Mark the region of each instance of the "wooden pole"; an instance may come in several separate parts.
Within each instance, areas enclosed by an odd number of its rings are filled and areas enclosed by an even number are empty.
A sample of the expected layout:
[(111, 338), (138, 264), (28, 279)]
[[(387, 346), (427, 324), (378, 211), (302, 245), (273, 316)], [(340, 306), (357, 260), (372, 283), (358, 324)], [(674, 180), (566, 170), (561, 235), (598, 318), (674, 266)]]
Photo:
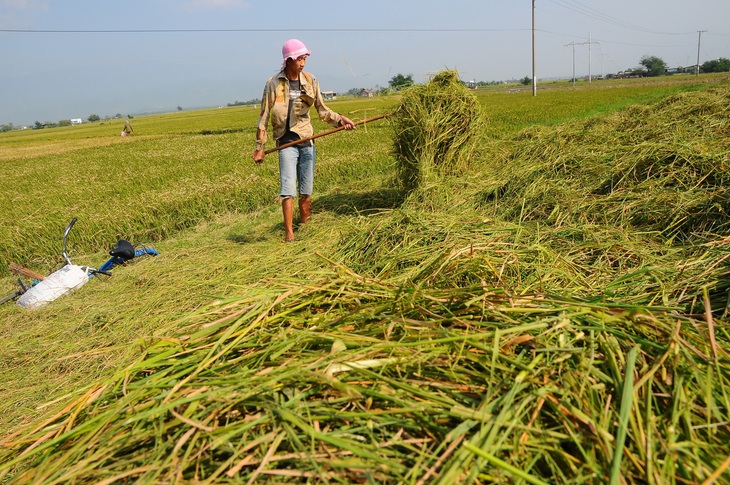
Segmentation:
[(15, 263), (10, 263), (9, 268), (13, 273), (30, 278), (38, 279), (39, 280), (44, 280), (45, 276), (29, 269), (21, 266)]

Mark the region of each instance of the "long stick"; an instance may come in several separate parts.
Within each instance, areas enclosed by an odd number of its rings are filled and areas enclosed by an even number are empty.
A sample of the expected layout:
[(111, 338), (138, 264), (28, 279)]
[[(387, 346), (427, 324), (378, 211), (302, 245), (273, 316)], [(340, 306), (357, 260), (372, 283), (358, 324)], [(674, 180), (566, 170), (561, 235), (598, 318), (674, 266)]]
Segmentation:
[[(343, 130), (345, 127), (340, 125), (339, 127), (308, 137), (296, 140), (271, 149), (265, 151), (264, 153), (265, 155), (282, 149), (296, 145), (300, 143), (315, 139), (324, 136)], [(386, 113), (371, 118), (358, 121), (353, 124), (358, 125), (370, 122), (384, 118), (390, 115), (392, 113)]]
[(29, 269), (23, 267), (15, 263), (9, 263), (9, 269), (13, 272), (19, 275), (25, 276), (29, 278), (33, 278), (35, 279), (42, 280), (46, 277), (44, 275), (37, 273)]

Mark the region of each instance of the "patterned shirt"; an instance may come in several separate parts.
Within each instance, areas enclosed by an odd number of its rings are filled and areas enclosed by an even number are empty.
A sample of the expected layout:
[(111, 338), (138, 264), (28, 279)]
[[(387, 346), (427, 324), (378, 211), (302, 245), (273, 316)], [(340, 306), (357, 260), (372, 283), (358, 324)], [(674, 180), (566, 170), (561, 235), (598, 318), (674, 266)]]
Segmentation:
[[(306, 138), (312, 136), (314, 132), (309, 113), (310, 107), (315, 106), (320, 120), (336, 127), (340, 124), (341, 116), (326, 106), (317, 80), (311, 73), (303, 72), (299, 75), (300, 93), (293, 102), (289, 124), (289, 128), (301, 138)], [(290, 93), (289, 82), (283, 70), (278, 75), (271, 78), (266, 83), (263, 94), (261, 110), (257, 128), (263, 132), (262, 138), (256, 141), (256, 148), (261, 150), (268, 139), (267, 126), (270, 119), (273, 130), (273, 138), (278, 141), (287, 131), (287, 121), (289, 114), (289, 107)]]

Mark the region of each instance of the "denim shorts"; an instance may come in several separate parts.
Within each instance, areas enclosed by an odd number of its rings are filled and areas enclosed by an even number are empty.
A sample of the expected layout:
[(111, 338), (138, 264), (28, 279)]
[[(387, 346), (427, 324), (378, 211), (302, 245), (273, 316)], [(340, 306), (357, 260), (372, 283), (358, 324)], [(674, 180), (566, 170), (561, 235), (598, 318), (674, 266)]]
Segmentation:
[(298, 194), (305, 195), (311, 195), (313, 190), (314, 169), (315, 161), (315, 147), (313, 143), (310, 147), (301, 147), (295, 146), (279, 150), (280, 189), (280, 197), (294, 197)]

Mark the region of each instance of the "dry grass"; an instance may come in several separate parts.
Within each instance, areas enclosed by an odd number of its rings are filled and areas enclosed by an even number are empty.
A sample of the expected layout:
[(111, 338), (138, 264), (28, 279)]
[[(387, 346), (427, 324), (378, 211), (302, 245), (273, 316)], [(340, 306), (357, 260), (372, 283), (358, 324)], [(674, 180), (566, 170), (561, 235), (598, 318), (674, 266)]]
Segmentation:
[[(507, 480), (514, 468), (531, 477), (563, 482), (602, 481), (619, 473), (630, 482), (666, 483), (672, 477), (699, 482), (721, 465), (727, 440), (728, 375), (722, 371), (727, 354), (713, 358), (705, 332), (696, 321), (655, 308), (614, 305), (539, 295), (515, 295), (480, 285), (445, 289), (405, 286), (364, 278), (336, 265), (317, 279), (277, 281), (199, 311), (163, 330), (147, 342), (145, 354), (110, 378), (92, 385), (47, 421), (1, 441), (4, 446), (18, 451), (3, 467), (33, 463), (14, 477), (18, 482), (55, 483), (73, 480), (108, 482), (127, 477), (144, 482), (177, 481), (225, 482), (308, 479), (317, 482), (406, 482), (479, 483)], [(451, 265), (481, 256), (464, 253), (450, 256)], [(620, 460), (615, 454), (620, 436), (629, 436)], [(512, 469), (497, 466), (480, 453), (498, 457)]]
[[(727, 444), (730, 437), (730, 328), (727, 324), (729, 236), (724, 218), (710, 218), (691, 232), (674, 223), (680, 202), (695, 191), (722, 194), (728, 106), (727, 85), (608, 117), (527, 131), (493, 152), (496, 144), (480, 145), (465, 165), (462, 178), (446, 173), (429, 180), (429, 198), (418, 189), (405, 196), (385, 185), (357, 195), (358, 178), (314, 200), (322, 204), (296, 244), (274, 246), (278, 207), (241, 217), (224, 242), (212, 229), (163, 250), (156, 270), (130, 269), (131, 281), (148, 290), (106, 329), (125, 324), (124, 313), (150, 324), (121, 366), (50, 404), (44, 418), (0, 439), (0, 477), (10, 483), (122, 482), (283, 483), (648, 483), (719, 483), (728, 476)], [(641, 219), (625, 194), (631, 194), (669, 221), (664, 225)], [(96, 310), (98, 319), (114, 317), (110, 307)], [(375, 178), (378, 169), (366, 166), (365, 173)], [(683, 113), (681, 124), (668, 114)], [(83, 362), (85, 353), (68, 357)], [(187, 267), (185, 259), (203, 263)]]

